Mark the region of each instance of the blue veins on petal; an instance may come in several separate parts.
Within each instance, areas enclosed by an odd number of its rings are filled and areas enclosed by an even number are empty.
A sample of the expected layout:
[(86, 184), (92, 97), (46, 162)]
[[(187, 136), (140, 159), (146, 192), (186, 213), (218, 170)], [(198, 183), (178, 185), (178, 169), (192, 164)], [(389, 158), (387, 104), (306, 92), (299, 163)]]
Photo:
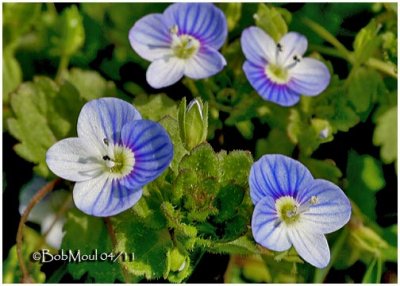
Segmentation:
[(302, 35), (295, 32), (289, 32), (280, 39), (276, 44), (273, 39), (258, 27), (250, 27), (243, 31), (241, 38), (241, 44), (243, 52), (246, 58), (243, 69), (248, 80), (253, 87), (263, 99), (276, 103), (282, 106), (291, 106), (296, 104), (300, 99), (300, 95), (311, 96), (316, 96), (326, 89), (330, 81), (330, 73), (326, 66), (320, 61), (310, 58), (303, 58), (303, 54), (306, 52), (308, 43), (306, 38)]
[(269, 249), (277, 251), (287, 250), (292, 245), (302, 258), (316, 267), (323, 268), (329, 263), (330, 257), (329, 248), (324, 234), (330, 233), (342, 227), (349, 221), (351, 214), (351, 203), (340, 188), (328, 181), (320, 179), (314, 179), (306, 167), (299, 162), (283, 155), (265, 155), (253, 164), (249, 175), (250, 195), (255, 207), (252, 218), (252, 232), (256, 242)]
[(57, 175), (65, 179), (76, 182), (73, 192), (73, 198), (77, 207), (85, 213), (96, 216), (109, 216), (117, 214), (133, 206), (142, 196), (142, 187), (160, 176), (169, 165), (173, 156), (173, 150), (172, 143), (165, 129), (158, 123), (142, 119), (139, 113), (130, 103), (114, 98), (104, 98), (88, 102), (82, 109), (78, 119), (78, 138), (67, 138), (56, 143), (48, 151), (46, 155), (46, 161), (50, 169)]
[(227, 26), (225, 17), (222, 11), (210, 3), (176, 3), (171, 5), (165, 10), (163, 14), (151, 14), (142, 18), (134, 24), (129, 33), (129, 40), (133, 50), (143, 58), (152, 62), (149, 67), (146, 73), (147, 82), (154, 88), (162, 88), (173, 84), (180, 80), (184, 75), (194, 79), (207, 78), (221, 71), (226, 64), (225, 58), (218, 52), (227, 38)]

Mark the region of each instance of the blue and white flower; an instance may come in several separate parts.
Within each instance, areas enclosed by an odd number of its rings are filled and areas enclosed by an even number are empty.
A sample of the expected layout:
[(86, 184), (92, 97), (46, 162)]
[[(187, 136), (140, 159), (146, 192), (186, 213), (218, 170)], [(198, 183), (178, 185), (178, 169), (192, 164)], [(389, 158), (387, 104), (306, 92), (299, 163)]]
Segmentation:
[(277, 43), (261, 29), (257, 27), (250, 27), (243, 31), (241, 38), (241, 44), (246, 60), (243, 66), (243, 69), (250, 83), (260, 96), (266, 100), (276, 103), (282, 106), (291, 106), (297, 103), (300, 99), (300, 95), (311, 96), (315, 96), (321, 93), (328, 85), (330, 81), (330, 73), (326, 66), (321, 62), (315, 59), (301, 56), (306, 52), (308, 44), (307, 39), (302, 35), (295, 32), (290, 32), (283, 36)]
[(50, 169), (57, 175), (65, 179), (76, 182), (73, 192), (73, 198), (77, 207), (85, 213), (96, 216), (109, 216), (117, 214), (133, 206), (142, 197), (142, 187), (157, 178), (169, 165), (173, 156), (173, 145), (166, 131), (160, 124), (150, 121), (141, 119), (141, 115), (130, 103), (114, 98), (104, 98), (93, 100), (84, 105), (79, 115), (77, 127), (78, 138), (66, 138), (58, 142), (49, 149), (46, 156), (46, 161)]
[(174, 84), (185, 75), (194, 79), (200, 79), (209, 77), (219, 72), (226, 64), (225, 59), (218, 51), (222, 46), (227, 36), (227, 26), (225, 17), (222, 11), (210, 3), (176, 3), (171, 5), (165, 10), (163, 14), (150, 14), (138, 20), (129, 32), (129, 38), (132, 48), (143, 58), (152, 62), (148, 68), (146, 75), (147, 81), (153, 88), (161, 88)]
[(349, 200), (340, 188), (328, 181), (320, 179), (314, 179), (306, 167), (299, 162), (283, 155), (265, 155), (252, 165), (249, 178), (251, 198), (255, 206), (252, 219), (252, 230), (255, 241), (265, 247), (275, 251), (286, 251), (293, 245), (300, 256), (315, 267), (322, 268), (328, 265), (330, 258), (330, 250), (324, 234), (334, 232), (343, 226), (349, 221), (351, 214), (351, 206)]

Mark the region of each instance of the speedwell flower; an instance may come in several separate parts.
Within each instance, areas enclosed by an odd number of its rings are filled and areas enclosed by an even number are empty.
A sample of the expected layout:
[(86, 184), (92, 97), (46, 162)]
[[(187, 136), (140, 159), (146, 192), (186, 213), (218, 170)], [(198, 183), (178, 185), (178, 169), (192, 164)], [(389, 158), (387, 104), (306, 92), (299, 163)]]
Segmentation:
[(300, 256), (305, 260), (316, 267), (323, 268), (329, 263), (330, 257), (329, 247), (324, 234), (336, 231), (349, 221), (351, 213), (351, 206), (349, 200), (340, 188), (328, 181), (320, 179), (314, 179), (306, 167), (299, 162), (283, 155), (265, 155), (252, 165), (249, 178), (251, 198), (255, 206), (252, 219), (252, 231), (256, 242), (269, 249), (276, 251), (283, 251), (288, 249), (293, 245)]
[(172, 143), (166, 131), (160, 124), (150, 121), (141, 119), (141, 115), (130, 103), (114, 98), (103, 98), (88, 102), (83, 106), (78, 119), (77, 129), (78, 137), (65, 139), (58, 142), (49, 149), (46, 156), (46, 161), (50, 169), (57, 175), (65, 179), (76, 182), (73, 192), (73, 198), (77, 207), (85, 213), (96, 216), (110, 216), (121, 212), (133, 206), (142, 196), (142, 187), (156, 178), (167, 168), (173, 157), (173, 148)]
[(307, 49), (307, 40), (304, 36), (294, 32), (290, 32), (283, 36), (277, 44), (276, 42), (261, 29), (257, 27), (250, 27), (243, 31), (241, 38), (241, 45), (246, 58), (243, 69), (250, 83), (260, 96), (266, 100), (274, 102), (282, 106), (291, 106), (297, 103), (300, 99), (300, 95), (315, 96), (319, 94), (328, 86), (330, 79), (330, 74), (326, 66), (321, 62), (315, 59), (302, 57)]
[(138, 20), (129, 32), (129, 39), (132, 47), (141, 57), (152, 62), (149, 67), (146, 74), (147, 82), (154, 88), (162, 88), (173, 84), (179, 80), (184, 75), (194, 79), (199, 79), (209, 77), (221, 71), (226, 62), (224, 58), (218, 51), (225, 41), (227, 34), (227, 27), (226, 20), (221, 10), (210, 3), (176, 3), (171, 5), (165, 10), (163, 14), (150, 14)]

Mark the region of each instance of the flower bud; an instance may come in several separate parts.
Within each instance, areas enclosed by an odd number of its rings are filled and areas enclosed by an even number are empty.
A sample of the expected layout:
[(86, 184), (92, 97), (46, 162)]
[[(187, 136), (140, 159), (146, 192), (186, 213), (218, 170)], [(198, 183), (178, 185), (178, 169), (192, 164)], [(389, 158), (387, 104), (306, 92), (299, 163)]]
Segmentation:
[(206, 101), (204, 104), (200, 98), (194, 98), (186, 107), (186, 99), (184, 98), (181, 103), (179, 109), (178, 117), (180, 130), (180, 135), (181, 139), (184, 144), (185, 148), (190, 151), (195, 147), (200, 144), (206, 141), (207, 134), (208, 130), (208, 104)]

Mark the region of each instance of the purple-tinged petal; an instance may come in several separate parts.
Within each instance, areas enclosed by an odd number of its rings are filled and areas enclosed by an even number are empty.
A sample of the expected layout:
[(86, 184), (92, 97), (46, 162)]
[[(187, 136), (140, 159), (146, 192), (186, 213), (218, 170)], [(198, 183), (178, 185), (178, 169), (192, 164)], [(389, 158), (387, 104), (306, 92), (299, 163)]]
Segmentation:
[(303, 190), (300, 190), (297, 196), (297, 201), (301, 204), (305, 204), (310, 201), (313, 196), (316, 197), (317, 202), (311, 205), (308, 210), (301, 215), (302, 222), (306, 228), (310, 229), (310, 231), (317, 231), (323, 233), (330, 233), (339, 229), (345, 225), (349, 221), (351, 214), (351, 205), (349, 200), (340, 188), (328, 181), (319, 179), (313, 181), (309, 187)]
[(275, 59), (277, 50), (276, 44), (272, 38), (268, 35), (261, 29), (257, 27), (251, 27), (246, 29), (242, 32), (241, 41), (241, 46), (246, 59), (256, 65), (265, 67), (267, 63), (275, 63)]
[(101, 155), (100, 158), (107, 153), (107, 146), (103, 140), (107, 139), (109, 143), (118, 143), (119, 141), (121, 129), (125, 124), (134, 120), (141, 119), (141, 116), (137, 110), (130, 104), (122, 100), (115, 98), (100, 98), (102, 99), (92, 100), (84, 105), (79, 115), (77, 127), (78, 137), (85, 142), (86, 145), (89, 146)]
[(73, 198), (76, 205), (79, 209), (87, 214), (95, 216), (103, 217), (115, 215), (133, 206), (142, 196), (142, 189), (133, 189), (123, 186), (118, 179), (112, 179), (108, 177), (108, 174), (104, 174), (91, 180), (76, 183), (73, 192)]
[(178, 28), (178, 35), (187, 34), (192, 36), (200, 41), (202, 45), (209, 46), (217, 50), (221, 48), (227, 37), (227, 25), (225, 17), (221, 10), (210, 3), (176, 3), (169, 6), (164, 12), (165, 19), (167, 24), (167, 28), (172, 28), (175, 24)]
[(199, 79), (206, 78), (212, 76), (221, 71), (226, 64), (226, 61), (222, 55), (218, 51), (211, 48), (203, 47), (196, 55), (186, 61), (185, 65), (184, 74), (189, 77), (195, 79)]
[(289, 71), (290, 80), (287, 84), (288, 87), (300, 94), (310, 96), (314, 96), (320, 94), (329, 85), (330, 79), (330, 74), (328, 68), (321, 62), (317, 60), (310, 58), (303, 58), (298, 64)]
[(147, 60), (152, 61), (172, 54), (172, 51), (170, 47), (171, 43), (171, 36), (166, 23), (162, 14), (151, 14), (142, 18), (136, 22), (129, 32), (129, 40), (132, 47), (140, 56)]
[(289, 238), (294, 247), (299, 255), (306, 261), (312, 265), (318, 268), (323, 268), (327, 266), (329, 262), (330, 258), (330, 252), (328, 244), (326, 239), (324, 235), (320, 233), (312, 233), (307, 231), (303, 231), (300, 227), (289, 227), (288, 232)]
[(278, 216), (276, 212), (275, 201), (272, 197), (268, 196), (260, 200), (256, 206), (253, 213), (252, 220), (252, 230), (253, 236), (256, 242), (269, 249), (276, 251), (282, 251), (286, 250), (290, 248), (291, 244), (288, 238), (287, 232), (287, 228), (284, 224), (278, 221)]
[(102, 155), (95, 149), (80, 138), (67, 138), (56, 143), (46, 152), (46, 162), (51, 171), (58, 176), (68, 180), (77, 182), (91, 179), (99, 175), (103, 171), (103, 167), (99, 159)]
[(295, 197), (299, 191), (308, 187), (313, 181), (313, 177), (306, 167), (299, 162), (283, 155), (265, 155), (254, 163), (250, 171), (249, 181), (250, 189), (250, 195), (253, 202), (256, 206), (264, 197), (271, 197), (275, 200), (283, 196), (290, 196)]
[(267, 76), (265, 72), (265, 67), (255, 65), (248, 61), (245, 61), (243, 68), (247, 78), (253, 87), (262, 98), (266, 100), (271, 101), (282, 106), (291, 106), (297, 103), (300, 99), (300, 95), (289, 88), (284, 84), (278, 84), (271, 81)]
[(279, 52), (278, 61), (279, 65), (285, 66), (293, 62), (293, 57), (296, 56), (300, 57), (306, 52), (308, 44), (306, 37), (298, 33), (294, 32), (289, 32), (280, 39), (279, 43), (281, 46), (281, 52)]
[(161, 88), (169, 86), (175, 83), (182, 78), (184, 70), (184, 60), (173, 57), (162, 58), (154, 61), (150, 65), (147, 70), (146, 77), (148, 84), (154, 88)]
[(122, 131), (121, 136), (123, 144), (133, 152), (135, 161), (133, 171), (128, 175), (121, 179), (121, 184), (133, 189), (137, 189), (150, 182), (162, 174), (164, 170), (168, 167), (173, 157), (173, 146), (168, 134), (160, 124), (146, 120), (138, 120), (125, 125)]

